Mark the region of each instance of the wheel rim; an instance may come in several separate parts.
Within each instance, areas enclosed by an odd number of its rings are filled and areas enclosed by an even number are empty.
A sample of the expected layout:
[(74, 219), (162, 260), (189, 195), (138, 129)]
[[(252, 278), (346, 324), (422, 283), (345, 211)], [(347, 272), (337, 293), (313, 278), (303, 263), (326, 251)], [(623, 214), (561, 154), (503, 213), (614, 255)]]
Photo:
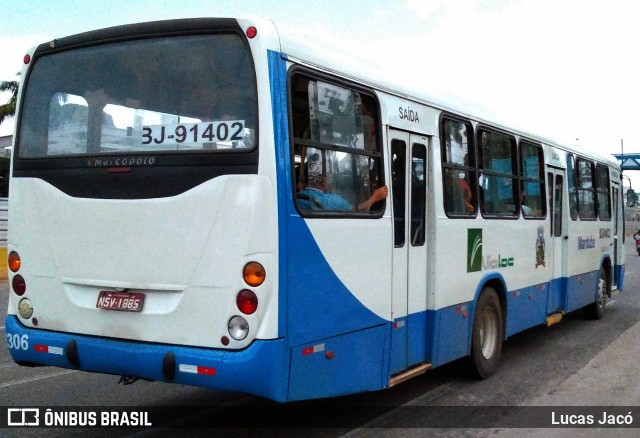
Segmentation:
[(482, 354), (485, 359), (489, 359), (494, 355), (496, 348), (496, 342), (498, 335), (497, 317), (496, 310), (491, 307), (486, 307), (482, 315), (482, 323), (480, 329), (480, 342)]

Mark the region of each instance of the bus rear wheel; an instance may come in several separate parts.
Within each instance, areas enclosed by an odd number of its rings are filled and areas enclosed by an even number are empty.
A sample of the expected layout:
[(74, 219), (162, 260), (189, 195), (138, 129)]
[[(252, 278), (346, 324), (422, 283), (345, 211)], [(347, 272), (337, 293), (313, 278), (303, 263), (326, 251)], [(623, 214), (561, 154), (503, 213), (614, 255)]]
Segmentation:
[(504, 339), (503, 316), (500, 301), (496, 292), (493, 288), (487, 287), (483, 289), (477, 302), (474, 314), (472, 334), (471, 351), (469, 359), (470, 370), (473, 375), (482, 379), (486, 379), (495, 373), (500, 358), (502, 345)]
[(603, 265), (600, 270), (596, 297), (596, 301), (587, 306), (585, 309), (586, 316), (591, 319), (599, 320), (603, 317), (606, 305), (607, 297), (611, 295), (611, 288), (607, 272)]

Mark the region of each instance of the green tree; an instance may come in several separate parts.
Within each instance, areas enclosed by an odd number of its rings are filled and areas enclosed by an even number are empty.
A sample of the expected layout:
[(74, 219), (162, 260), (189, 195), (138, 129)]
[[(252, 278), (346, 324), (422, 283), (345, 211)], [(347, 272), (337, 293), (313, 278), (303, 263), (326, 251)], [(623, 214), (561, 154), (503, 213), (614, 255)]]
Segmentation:
[[(6, 81), (0, 82), (0, 92), (10, 92), (11, 96), (9, 100), (6, 104), (0, 105), (0, 125), (7, 117), (11, 117), (15, 115), (19, 83), (16, 79), (16, 81)], [(18, 77), (20, 74), (18, 72)]]
[[(8, 81), (0, 82), (0, 92), (10, 92), (11, 96), (8, 102), (5, 104), (0, 105), (0, 124), (2, 124), (5, 118), (14, 116), (15, 115), (18, 92), (19, 82), (17, 81)], [(9, 179), (9, 158), (4, 156), (0, 156), (0, 197), (8, 197)]]

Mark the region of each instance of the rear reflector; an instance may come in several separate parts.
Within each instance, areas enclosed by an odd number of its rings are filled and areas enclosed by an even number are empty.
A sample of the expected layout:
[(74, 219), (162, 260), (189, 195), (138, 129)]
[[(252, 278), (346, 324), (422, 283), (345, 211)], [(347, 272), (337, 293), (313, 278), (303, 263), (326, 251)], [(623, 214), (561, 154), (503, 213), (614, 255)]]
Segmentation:
[(204, 375), (212, 376), (216, 376), (216, 369), (212, 367), (201, 366), (185, 364), (179, 364), (179, 371), (184, 373)]
[(324, 351), (325, 349), (325, 345), (323, 342), (322, 344), (318, 344), (313, 346), (307, 347), (302, 350), (302, 355), (305, 356)]
[(38, 352), (54, 354), (61, 355), (63, 355), (63, 348), (61, 347), (50, 346), (39, 344), (34, 344), (34, 351)]

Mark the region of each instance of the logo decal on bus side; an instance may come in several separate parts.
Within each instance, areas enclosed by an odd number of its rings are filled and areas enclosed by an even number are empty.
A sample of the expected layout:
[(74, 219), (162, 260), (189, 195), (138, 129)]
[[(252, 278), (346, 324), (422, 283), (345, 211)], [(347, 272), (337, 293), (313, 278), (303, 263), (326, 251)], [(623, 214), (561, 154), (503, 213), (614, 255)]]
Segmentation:
[(477, 272), (482, 270), (482, 229), (468, 229), (467, 258), (467, 272)]
[(467, 272), (475, 272), (494, 269), (512, 267), (515, 265), (515, 261), (514, 257), (509, 257), (503, 258), (499, 253), (497, 258), (487, 255), (485, 259), (483, 256), (483, 238), (482, 229), (468, 229), (467, 250)]

